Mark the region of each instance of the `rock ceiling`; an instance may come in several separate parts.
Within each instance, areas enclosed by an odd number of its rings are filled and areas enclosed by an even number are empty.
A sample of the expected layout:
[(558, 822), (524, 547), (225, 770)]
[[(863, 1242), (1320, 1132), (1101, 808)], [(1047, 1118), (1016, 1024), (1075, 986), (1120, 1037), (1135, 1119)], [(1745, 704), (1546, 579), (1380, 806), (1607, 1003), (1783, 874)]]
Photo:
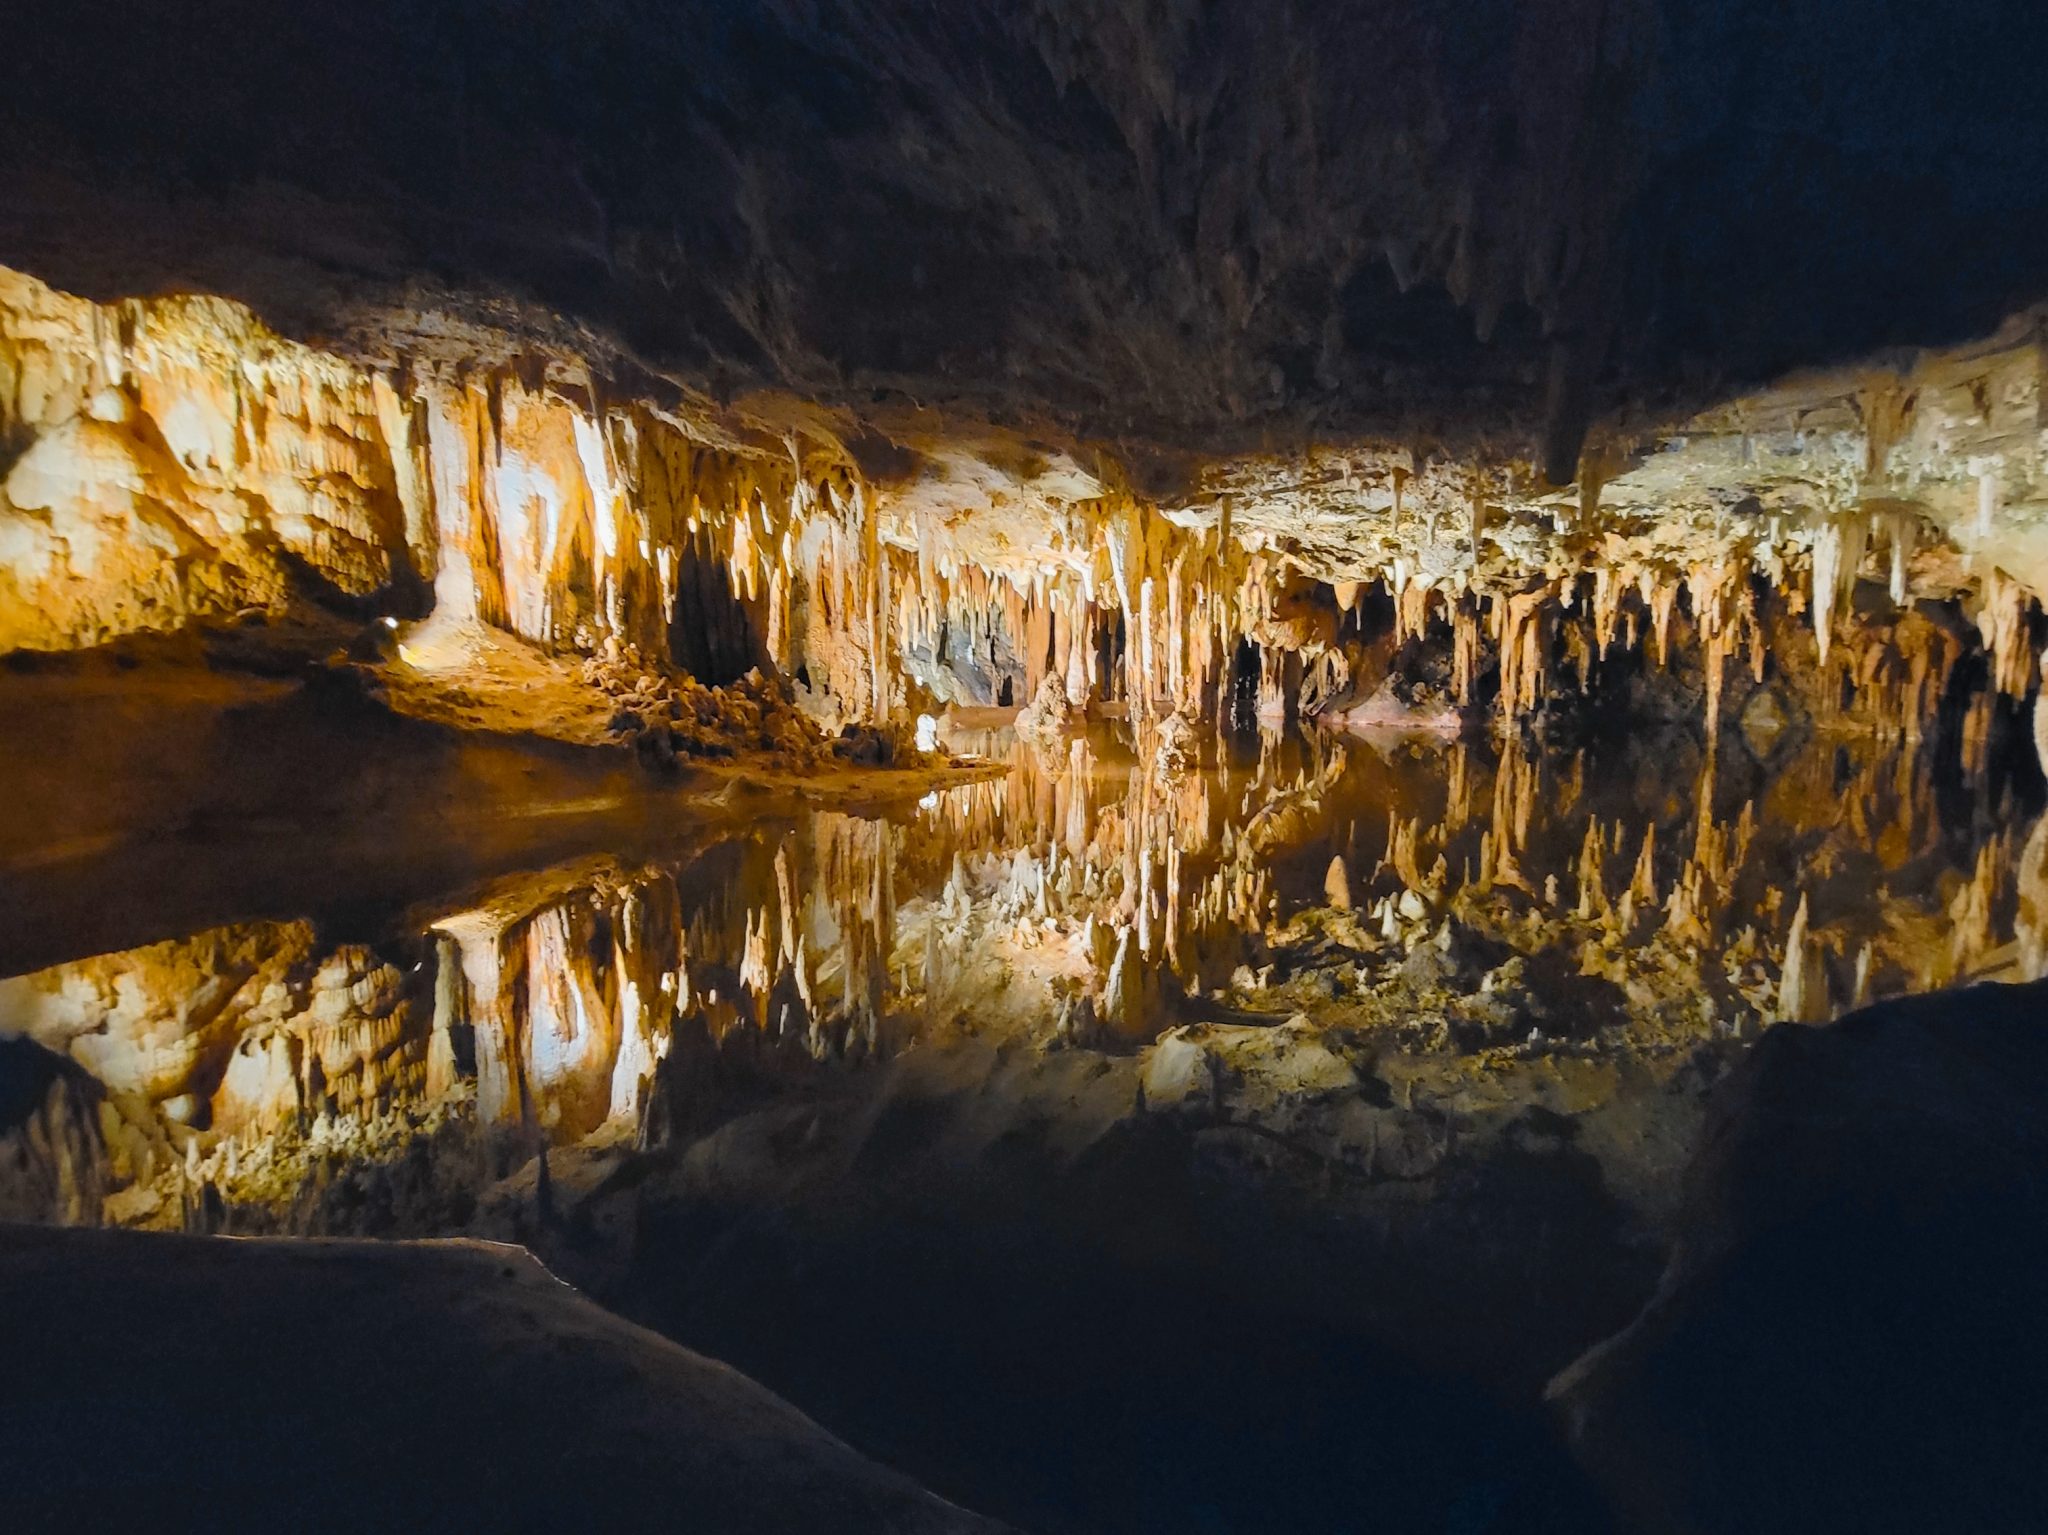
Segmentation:
[(1387, 431), (1408, 440), (1544, 442), (1568, 478), (1579, 426), (1625, 405), (1648, 413), (1896, 342), (1950, 342), (1990, 330), (2048, 279), (2048, 121), (2031, 78), (2048, 22), (2012, 0), (1923, 8), (1810, 1), (1719, 5), (1483, 0), (1401, 8), (1364, 0), (1228, 5), (1189, 0), (1003, 0), (967, 7), (889, 0), (562, 4), (545, 0), (210, 8), (198, 16), (119, 0), (86, 14), (51, 6), (16, 21), (0, 85), (8, 131), (0, 187), (0, 260), (97, 298), (182, 287), (243, 298), (284, 331), (371, 353), (395, 347), (484, 352), (546, 342), (605, 352), (625, 388), (638, 368), (724, 394), (775, 386), (840, 405), (893, 404), (1059, 426), (1086, 440), (1181, 452)]

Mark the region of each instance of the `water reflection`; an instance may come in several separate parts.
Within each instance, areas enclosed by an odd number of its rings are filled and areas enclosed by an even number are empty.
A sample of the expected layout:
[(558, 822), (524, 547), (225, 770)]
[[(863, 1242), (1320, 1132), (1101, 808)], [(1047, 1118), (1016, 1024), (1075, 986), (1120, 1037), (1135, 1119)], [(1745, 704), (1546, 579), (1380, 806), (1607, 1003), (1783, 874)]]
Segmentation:
[[(1327, 1022), (1388, 1030), (1411, 1050), (1657, 1050), (1746, 1035), (1776, 1016), (1816, 1021), (1864, 999), (1982, 976), (2038, 976), (2048, 949), (2048, 839), (2026, 783), (1946, 774), (1934, 753), (1901, 742), (1806, 740), (1770, 761), (1714, 762), (1681, 734), (1589, 752), (1284, 732), (1234, 744), (1206, 770), (1168, 773), (1151, 739), (1106, 731), (1041, 748), (996, 735), (954, 741), (1009, 761), (1003, 777), (941, 793), (891, 819), (821, 812), (767, 825), (677, 863), (588, 856), (390, 915), (369, 942), (333, 942), (310, 920), (235, 924), (0, 981), (0, 1022), (13, 1098), (0, 1170), (0, 1215), (154, 1224), (430, 1226), (459, 1220), (468, 1189), (544, 1144), (662, 1137), (740, 1073), (758, 1088), (968, 1033), (1028, 1037), (1035, 1045), (1131, 1049), (1188, 1020)], [(1482, 956), (1431, 972), (1437, 997), (1488, 999), (1429, 1028), (1412, 957), (1426, 950)], [(334, 1194), (355, 1169), (412, 1166), (405, 1189), (377, 1185), (375, 1210)]]

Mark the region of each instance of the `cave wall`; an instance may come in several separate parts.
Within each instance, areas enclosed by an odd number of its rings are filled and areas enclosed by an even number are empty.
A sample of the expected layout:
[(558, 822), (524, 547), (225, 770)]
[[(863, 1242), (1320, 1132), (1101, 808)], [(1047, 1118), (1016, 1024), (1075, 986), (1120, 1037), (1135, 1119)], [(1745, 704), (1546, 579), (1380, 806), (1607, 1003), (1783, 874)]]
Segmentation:
[[(2038, 597), (2048, 579), (2048, 425), (2041, 315), (2021, 315), (1981, 344), (1798, 379), (1648, 433), (1596, 435), (1579, 483), (1558, 490), (1524, 460), (1358, 443), (1214, 458), (1181, 491), (1155, 498), (1131, 488), (1136, 470), (1102, 448), (968, 428), (941, 415), (892, 435), (778, 395), (730, 412), (618, 394), (571, 351), (467, 369), (423, 359), (370, 368), (279, 338), (237, 305), (196, 297), (94, 305), (8, 273), (0, 290), (0, 649), (77, 649), (131, 634), (314, 614), (339, 625), (427, 621), (399, 650), (428, 656), (434, 635), (483, 628), (557, 655), (620, 654), (729, 681), (758, 663), (796, 680), (809, 709), (829, 725), (1002, 696), (1028, 703), (1048, 678), (1144, 715), (1216, 717), (1239, 640), (1274, 658), (1264, 713), (1293, 710), (1302, 676), (1324, 706), (1339, 701), (1327, 658), (1364, 593), (1392, 607), (1397, 643), (1436, 633), (1452, 654), (1445, 706), (1515, 719), (1596, 684), (1610, 655), (1697, 652), (1705, 680), (1698, 706), (1713, 729), (1731, 669), (1812, 638), (1818, 661), (1779, 672), (1816, 680), (1844, 635), (1860, 688), (1920, 670), (1913, 707), (1924, 715), (1958, 657), (1912, 652), (1913, 626), (1879, 622), (1889, 651), (1870, 658), (1874, 610), (1934, 601), (1977, 632), (1997, 691), (2024, 701), (2036, 685)], [(938, 662), (965, 637), (978, 658), (963, 678)]]
[[(612, 642), (659, 661), (695, 663), (725, 682), (759, 658), (793, 664), (789, 546), (812, 516), (829, 521), (852, 501), (843, 470), (827, 461), (812, 479), (799, 462), (709, 446), (638, 405), (602, 406), (591, 380), (558, 363), (479, 372), (370, 370), (275, 336), (238, 305), (210, 299), (132, 300), (102, 307), (0, 270), (0, 651), (82, 649), (132, 635), (315, 614), (347, 623), (431, 617), (438, 626), (486, 626), (555, 653), (591, 653)], [(827, 655), (819, 662), (849, 698), (869, 692), (866, 662), (842, 658), (842, 678)], [(865, 632), (867, 609), (849, 601), (823, 625)], [(838, 564), (850, 566), (859, 545), (840, 536)]]
[(386, 381), (266, 333), (238, 306), (201, 297), (97, 306), (0, 269), (0, 648), (70, 649), (130, 633), (283, 608), (301, 577), (336, 599), (367, 599), (417, 580), (432, 545), (399, 480), (414, 467), (392, 441), (404, 431), (403, 411)]

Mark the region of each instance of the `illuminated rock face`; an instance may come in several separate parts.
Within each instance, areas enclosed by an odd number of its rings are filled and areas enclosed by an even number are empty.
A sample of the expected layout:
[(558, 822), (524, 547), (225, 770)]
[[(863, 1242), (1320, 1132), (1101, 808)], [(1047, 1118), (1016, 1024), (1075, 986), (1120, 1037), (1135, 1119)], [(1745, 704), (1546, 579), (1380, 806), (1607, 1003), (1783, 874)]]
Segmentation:
[[(82, 1069), (98, 1088), (92, 1139), (102, 1147), (104, 1191), (129, 1196), (112, 1207), (116, 1219), (176, 1216), (157, 1187), (247, 1175), (252, 1188), (264, 1186), (263, 1169), (239, 1159), (283, 1138), (298, 1140), (316, 1127), (346, 1124), (367, 1135), (402, 1107), (419, 1102), (430, 1085), (427, 1009), (404, 973), (361, 946), (322, 947), (307, 922), (225, 928), (0, 981), (0, 1034), (29, 1041)], [(269, 1198), (288, 1198), (290, 1189), (272, 1183)]]
[[(0, 427), (10, 448), (0, 489), (0, 649), (66, 650), (141, 631), (171, 631), (323, 605), (355, 616), (432, 617), (438, 632), (485, 626), (551, 651), (592, 653), (608, 645), (667, 659), (674, 629), (685, 634), (684, 657), (736, 675), (756, 657), (837, 677), (854, 712), (876, 697), (872, 596), (852, 572), (861, 551), (859, 492), (829, 463), (815, 478), (791, 455), (735, 454), (688, 437), (640, 407), (595, 409), (590, 379), (423, 378), (367, 370), (273, 336), (240, 307), (212, 300), (135, 301), (103, 308), (0, 273)], [(816, 604), (797, 613), (790, 583), (801, 543)]]
[(405, 1058), (411, 1004), (402, 975), (359, 947), (319, 951), (309, 924), (229, 928), (0, 983), (10, 1028), (78, 1061), (118, 1100), (158, 1106), (173, 1120), (227, 1133), (272, 1130), (322, 1107), (351, 1114), (418, 1085), (418, 1051)]
[[(1725, 672), (1778, 640), (1772, 591), (1829, 662), (1875, 585), (1906, 601), (1957, 602), (1994, 653), (1997, 691), (2028, 693), (2048, 554), (2042, 528), (2043, 123), (2027, 71), (2045, 23), (1984, 0), (1955, 20), (1737, 0), (1708, 14), (1668, 0), (1277, 4), (1243, 15), (1194, 6), (1000, 0), (957, 15), (898, 0), (848, 0), (674, 18), (551, 4), (502, 36), (377, 0), (340, 15), (293, 14), (246, 48), (233, 17), (173, 18), (114, 0), (97, 25), (55, 7), (25, 20), (1, 77), (21, 131), (0, 152), (0, 262), (25, 273), (0, 287), (0, 646), (57, 649), (323, 598), (367, 616), (485, 626), (560, 653), (625, 648), (719, 684), (772, 662), (828, 724), (1036, 694), (1045, 675), (1145, 715), (1214, 715), (1254, 662), (1247, 713), (1286, 714), (1361, 602), (1457, 653), (1429, 705), (1525, 718), (1557, 699), (1559, 677), (1651, 637), (1701, 657), (1711, 717)], [(1852, 670), (1915, 668), (1861, 648)], [(68, 78), (119, 80), (90, 103)]]
[(283, 606), (295, 565), (308, 568), (339, 597), (365, 597), (405, 580), (415, 548), (385, 428), (396, 423), (368, 374), (268, 335), (238, 306), (199, 298), (100, 307), (60, 295), (17, 273), (0, 272), (0, 429), (8, 446), (0, 489), (0, 648), (68, 649), (144, 629), (165, 630)]
[[(5, 272), (0, 292), (0, 651), (50, 651), (325, 612), (339, 637), (383, 619), (398, 630), (381, 680), (443, 695), (457, 724), (635, 741), (666, 767), (678, 751), (769, 753), (800, 772), (830, 761), (789, 698), (831, 727), (1008, 702), (1029, 742), (1006, 788), (1040, 812), (1030, 829), (964, 794), (954, 862), (908, 874), (883, 823), (839, 822), (732, 909), (703, 917), (668, 870), (623, 873), (582, 890), (438, 914), (418, 954), (325, 943), (304, 923), (244, 924), (0, 983), (0, 1024), (84, 1071), (45, 1092), (35, 1175), (79, 1211), (101, 1186), (145, 1189), (122, 1214), (157, 1219), (266, 1136), (413, 1135), (417, 1117), (456, 1104), (489, 1132), (638, 1135), (674, 1042), (766, 1036), (804, 1059), (877, 1051), (905, 998), (987, 1003), (995, 952), (1040, 982), (1024, 1009), (1068, 1038), (1150, 1041), (1191, 997), (1264, 991), (1256, 949), (1287, 938), (1268, 863), (1313, 835), (1343, 750), (1231, 804), (1210, 772), (1219, 729), (1304, 719), (1451, 733), (1491, 720), (1503, 747), (1446, 741), (1443, 813), (1391, 817), (1378, 867), (1325, 845), (1315, 875), (1347, 943), (1421, 949), (1510, 889), (1541, 906), (1523, 948), (1571, 953), (1580, 973), (1662, 1006), (1676, 975), (1721, 995), (1722, 1016), (1820, 1018), (1884, 990), (2044, 962), (2041, 838), (2007, 826), (1975, 843), (1954, 887), (1889, 931), (1847, 922), (1823, 898), (1759, 892), (1753, 844), (1831, 816), (1852, 784), (1810, 766), (1834, 742), (1855, 762), (1855, 832), (1894, 870), (1940, 835), (1930, 763), (1948, 752), (1981, 788), (2037, 686), (2048, 541), (2041, 317), (2021, 317), (1986, 344), (1783, 385), (1683, 421), (1594, 431), (1577, 485), (1555, 490), (1523, 459), (1364, 442), (1195, 460), (1178, 486), (1147, 489), (1118, 451), (1052, 430), (1035, 437), (936, 410), (859, 415), (765, 393), (730, 403), (618, 390), (568, 345), (508, 360), (352, 360), (278, 337), (237, 305), (203, 297), (92, 304)], [(1650, 720), (1683, 726), (1694, 815), (1683, 828), (1588, 818), (1561, 844), (1524, 733)], [(1093, 796), (1089, 727), (1117, 715), (1143, 768), (1114, 807)], [(1439, 1018), (1442, 1038), (1498, 1034), (1486, 1008)], [(63, 1149), (90, 1118), (106, 1151), (90, 1168)], [(1726, 764), (1770, 777), (1735, 804), (1716, 773)], [(504, 667), (497, 694), (469, 691), (480, 656)]]
[[(791, 679), (828, 725), (954, 703), (1030, 702), (1049, 678), (1143, 716), (1224, 717), (1234, 690), (1250, 686), (1260, 715), (1356, 710), (1399, 669), (1395, 652), (1346, 648), (1373, 614), (1391, 614), (1393, 644), (1448, 648), (1441, 707), (1514, 719), (1605, 688), (1614, 673), (1684, 654), (1704, 684), (1695, 702), (1710, 731), (1764, 679), (1771, 656), (1816, 710), (1915, 734), (1944, 700), (1953, 668), (1982, 652), (1993, 691), (2024, 700), (2037, 684), (2035, 621), (2048, 568), (2041, 343), (2031, 318), (1982, 346), (1859, 374), (1800, 380), (1690, 420), (1595, 437), (1579, 485), (1552, 491), (1528, 464), (1363, 445), (1213, 460), (1178, 495), (1140, 496), (1112, 453), (965, 435), (941, 418), (904, 433), (886, 465), (847, 420), (765, 397), (728, 414), (616, 400), (574, 356), (468, 373), (445, 366), (372, 370), (275, 337), (236, 305), (192, 298), (94, 306), (9, 273), (0, 287), (0, 419), (12, 448), (0, 490), (0, 648), (69, 649), (129, 634), (325, 608), (428, 623), (399, 653), (429, 660), (481, 630), (551, 654), (624, 654), (722, 683), (759, 663)], [(1930, 599), (1977, 633), (1929, 626), (1911, 608)]]

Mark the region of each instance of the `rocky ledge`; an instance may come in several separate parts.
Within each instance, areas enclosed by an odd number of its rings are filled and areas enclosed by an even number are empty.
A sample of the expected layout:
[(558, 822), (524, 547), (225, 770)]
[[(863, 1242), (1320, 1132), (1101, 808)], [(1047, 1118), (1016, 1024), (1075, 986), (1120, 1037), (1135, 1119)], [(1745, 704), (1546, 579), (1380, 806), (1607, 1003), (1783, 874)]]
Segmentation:
[(2039, 1448), (2048, 1429), (2048, 1292), (2040, 1283), (2048, 1251), (2048, 1113), (2039, 1090), (2048, 1052), (2041, 1021), (2048, 985), (1981, 987), (1881, 1004), (1819, 1031), (1787, 1025), (1769, 1032), (1717, 1095), (1689, 1183), (1681, 1236), (1657, 1295), (1632, 1327), (1586, 1355), (1551, 1386), (1580, 1457), (1635, 1529), (1651, 1532), (2019, 1531), (2041, 1529), (2048, 1496)]
[(668, 1510), (670, 1527), (694, 1532), (869, 1531), (913, 1535), (999, 1530), (864, 1458), (747, 1377), (611, 1315), (556, 1279), (523, 1249), (487, 1243), (254, 1242), (11, 1227), (0, 1233), (0, 1340), (10, 1367), (0, 1375), (0, 1470), (11, 1529), (592, 1529), (641, 1522), (650, 1508)]

